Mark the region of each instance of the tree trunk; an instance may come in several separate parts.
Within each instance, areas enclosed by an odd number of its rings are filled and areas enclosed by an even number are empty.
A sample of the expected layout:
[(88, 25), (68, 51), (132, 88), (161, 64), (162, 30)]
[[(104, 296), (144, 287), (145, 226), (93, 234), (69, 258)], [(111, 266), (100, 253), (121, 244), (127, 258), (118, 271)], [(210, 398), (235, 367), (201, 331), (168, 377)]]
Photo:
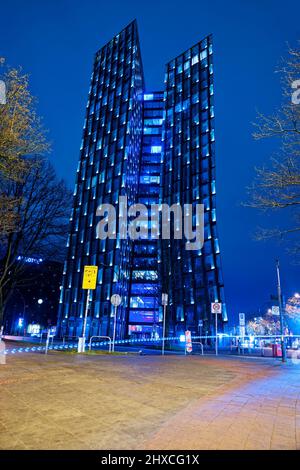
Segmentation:
[(4, 325), (4, 312), (5, 306), (3, 300), (3, 293), (1, 287), (0, 289), (0, 329), (2, 325), (3, 327)]

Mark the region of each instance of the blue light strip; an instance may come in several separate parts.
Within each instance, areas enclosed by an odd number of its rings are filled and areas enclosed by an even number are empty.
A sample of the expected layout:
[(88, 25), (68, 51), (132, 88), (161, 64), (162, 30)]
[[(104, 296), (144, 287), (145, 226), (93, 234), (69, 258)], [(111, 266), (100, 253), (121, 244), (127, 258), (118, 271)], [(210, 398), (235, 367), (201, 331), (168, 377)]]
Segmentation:
[[(13, 354), (25, 352), (30, 352), (28, 353), (36, 352), (45, 351), (47, 347), (43, 346), (35, 346), (31, 347), (23, 347), (10, 349), (6, 349), (4, 353), (6, 354)], [(162, 340), (162, 338), (158, 339), (154, 339), (148, 338), (150, 339), (137, 339), (119, 340), (115, 341), (115, 345), (139, 343), (151, 342), (152, 343), (160, 343)], [(63, 346), (62, 344), (50, 346), (49, 345), (48, 350), (77, 349), (78, 343), (71, 343)], [(92, 342), (92, 346), (106, 346), (110, 344), (107, 340), (103, 342)], [(175, 337), (166, 337), (165, 340), (179, 340), (179, 338)]]
[[(22, 347), (10, 349), (5, 349), (4, 354), (8, 355), (8, 354), (40, 352), (46, 350), (46, 346), (35, 346), (31, 347)], [(158, 343), (162, 342), (163, 338), (155, 339), (147, 338), (149, 339), (137, 339), (119, 340), (115, 341), (115, 345), (131, 344), (138, 343)], [(77, 349), (78, 343), (71, 343), (66, 345), (61, 344), (48, 346), (48, 350), (58, 350)], [(279, 339), (282, 337), (279, 335), (258, 335), (253, 337), (256, 339), (268, 339), (275, 338)], [(192, 336), (192, 340), (199, 339), (215, 339), (215, 336)], [(110, 342), (106, 341), (101, 342), (92, 342), (92, 346), (108, 346)], [(171, 337), (165, 337), (165, 340), (169, 340), (176, 341), (180, 342), (180, 338), (176, 336)], [(237, 335), (233, 336), (228, 336), (221, 334), (217, 336), (222, 336), (228, 339), (239, 338), (241, 337)], [(284, 335), (285, 338), (300, 338), (300, 335), (293, 335), (292, 337), (289, 335)], [(249, 339), (249, 335), (244, 337)], [(88, 342), (86, 346), (88, 347)]]

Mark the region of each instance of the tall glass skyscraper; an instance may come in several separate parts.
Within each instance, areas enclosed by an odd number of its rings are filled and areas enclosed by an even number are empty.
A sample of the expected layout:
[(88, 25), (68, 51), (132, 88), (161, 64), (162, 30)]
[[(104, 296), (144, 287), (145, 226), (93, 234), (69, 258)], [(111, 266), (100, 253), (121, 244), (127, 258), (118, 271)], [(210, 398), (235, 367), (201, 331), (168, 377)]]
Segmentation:
[[(165, 113), (163, 137), (164, 151), (162, 178), (162, 199), (169, 204), (204, 204), (205, 209), (204, 220), (204, 247), (198, 251), (187, 251), (183, 240), (172, 240), (163, 244), (162, 257), (162, 287), (170, 296), (169, 330), (173, 331), (183, 323), (195, 331), (201, 330), (209, 331), (213, 322), (211, 311), (211, 302), (224, 302), (223, 284), (220, 261), (218, 236), (216, 226), (216, 187), (214, 113), (213, 56), (212, 37), (209, 36), (167, 64), (165, 79)], [(224, 304), (223, 319), (226, 319), (226, 308)]]
[[(136, 240), (134, 244), (131, 272), (129, 316), (129, 333), (134, 335), (145, 334), (152, 336), (159, 334), (160, 317), (159, 280), (160, 275), (158, 261), (159, 241), (151, 238)], [(162, 152), (162, 129), (164, 102), (163, 97), (163, 92), (144, 93), (143, 120), (143, 132), (138, 191), (138, 202), (148, 207), (154, 204), (160, 204), (160, 191)], [(144, 223), (148, 228), (148, 219)]]
[[(157, 337), (162, 335), (161, 293), (166, 291), (169, 295), (167, 322), (167, 334), (180, 334), (187, 328), (197, 335), (200, 324), (208, 332), (213, 332), (213, 323), (210, 312), (210, 302), (220, 301), (224, 304), (220, 327), (227, 318), (224, 297), (216, 223), (215, 191), (215, 171), (212, 38), (208, 37), (166, 65), (165, 91), (146, 92), (145, 87), (136, 20), (96, 53), (90, 87), (71, 216), (67, 258), (65, 263), (58, 321), (59, 335), (81, 336), (87, 292), (81, 289), (84, 265), (97, 265), (99, 269), (96, 289), (92, 291), (87, 328), (88, 335), (113, 335), (113, 308), (110, 302), (111, 294), (118, 293), (123, 299), (118, 311), (117, 338), (122, 339), (132, 335)], [(126, 196), (129, 204), (188, 204), (204, 204), (205, 240), (203, 248), (197, 251), (186, 251), (185, 240), (161, 240), (152, 238), (132, 240), (119, 235), (121, 228), (118, 219), (114, 236), (103, 240), (97, 238), (96, 228), (98, 220), (97, 209), (101, 204), (113, 204), (118, 210), (119, 196)], [(145, 218), (145, 226), (150, 230), (149, 221)]]

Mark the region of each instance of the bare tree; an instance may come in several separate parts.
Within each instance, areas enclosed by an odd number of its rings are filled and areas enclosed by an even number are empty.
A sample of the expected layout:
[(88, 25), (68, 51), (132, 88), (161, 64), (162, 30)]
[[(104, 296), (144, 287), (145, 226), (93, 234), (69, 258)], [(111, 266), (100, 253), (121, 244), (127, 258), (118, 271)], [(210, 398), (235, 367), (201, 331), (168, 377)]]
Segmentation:
[(30, 166), (26, 168), (19, 181), (13, 181), (6, 179), (0, 181), (2, 194), (9, 200), (16, 201), (14, 208), (18, 217), (18, 229), (1, 235), (0, 243), (0, 326), (3, 321), (5, 306), (13, 291), (20, 283), (24, 283), (24, 266), (27, 257), (38, 257), (58, 260), (64, 257), (65, 244), (72, 202), (71, 191), (67, 189), (64, 181), (59, 181), (51, 164), (40, 157), (31, 158)]
[(287, 301), (285, 308), (285, 312), (288, 317), (294, 320), (295, 320), (299, 321), (300, 317), (300, 295), (297, 293), (290, 297)]
[(276, 319), (271, 316), (266, 315), (265, 317), (262, 317), (251, 320), (247, 322), (246, 329), (248, 334), (251, 335), (275, 335), (279, 333), (280, 331), (280, 322)]
[[(17, 181), (21, 181), (27, 170), (30, 171), (31, 160), (25, 157), (45, 153), (49, 148), (41, 121), (35, 111), (36, 99), (30, 94), (28, 76), (16, 69), (7, 69), (2, 78), (5, 84), (6, 92), (6, 97), (5, 104), (0, 104), (0, 169), (1, 187), (4, 180)], [(18, 215), (16, 210), (14, 210), (18, 201), (10, 196), (0, 188), (0, 234), (7, 234), (17, 229), (18, 223)]]
[(293, 249), (298, 251), (300, 247), (299, 235), (300, 231), (300, 106), (300, 51), (299, 47), (295, 49), (289, 49), (287, 59), (282, 61), (282, 66), (279, 70), (282, 79), (283, 103), (277, 112), (269, 116), (259, 115), (255, 125), (256, 129), (254, 136), (255, 140), (265, 139), (277, 139), (279, 148), (278, 154), (272, 157), (269, 165), (261, 168), (256, 168), (256, 178), (250, 190), (251, 200), (245, 205), (267, 211), (283, 209), (290, 214), (290, 225), (286, 227), (282, 226), (271, 229), (261, 229), (257, 235), (258, 240), (276, 236), (285, 239), (293, 236)]

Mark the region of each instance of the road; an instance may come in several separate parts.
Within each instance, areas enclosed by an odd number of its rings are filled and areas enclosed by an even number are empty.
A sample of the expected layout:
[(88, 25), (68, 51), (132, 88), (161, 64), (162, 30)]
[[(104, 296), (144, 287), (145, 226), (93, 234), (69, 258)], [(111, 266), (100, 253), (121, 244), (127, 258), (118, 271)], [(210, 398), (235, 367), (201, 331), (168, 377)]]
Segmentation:
[(84, 356), (50, 352), (47, 356), (42, 354), (22, 354), (7, 356), (7, 365), (0, 365), (1, 405), (0, 449), (233, 449), (300, 449), (300, 365), (290, 363), (283, 365), (278, 360), (198, 356)]

